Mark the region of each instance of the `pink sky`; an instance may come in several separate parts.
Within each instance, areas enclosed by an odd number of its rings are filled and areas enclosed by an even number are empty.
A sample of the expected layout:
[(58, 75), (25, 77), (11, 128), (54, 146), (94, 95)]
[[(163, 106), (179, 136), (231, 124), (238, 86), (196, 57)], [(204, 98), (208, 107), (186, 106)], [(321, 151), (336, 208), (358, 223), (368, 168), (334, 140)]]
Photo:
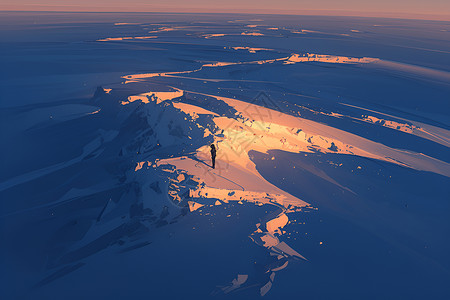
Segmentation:
[(222, 12), (241, 13), (260, 13), (318, 15), (341, 15), (381, 17), (393, 17), (427, 19), (450, 20), (450, 0), (342, 0), (338, 1), (334, 0), (238, 0), (146, 0), (44, 0), (40, 1), (32, 0), (3, 0), (0, 4), (0, 10), (43, 11), (88, 11), (111, 12), (185, 12), (218, 13)]

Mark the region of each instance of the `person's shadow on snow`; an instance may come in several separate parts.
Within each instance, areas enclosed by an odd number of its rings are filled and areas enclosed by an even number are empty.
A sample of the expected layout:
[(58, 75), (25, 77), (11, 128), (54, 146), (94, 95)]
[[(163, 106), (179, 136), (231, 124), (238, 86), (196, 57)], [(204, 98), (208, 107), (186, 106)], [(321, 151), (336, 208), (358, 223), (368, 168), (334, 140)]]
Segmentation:
[(212, 168), (212, 165), (208, 164), (206, 161), (202, 160), (195, 156), (193, 156), (190, 158), (198, 163), (196, 164), (197, 166), (199, 162), (200, 163), (203, 165), (209, 167), (207, 168)]

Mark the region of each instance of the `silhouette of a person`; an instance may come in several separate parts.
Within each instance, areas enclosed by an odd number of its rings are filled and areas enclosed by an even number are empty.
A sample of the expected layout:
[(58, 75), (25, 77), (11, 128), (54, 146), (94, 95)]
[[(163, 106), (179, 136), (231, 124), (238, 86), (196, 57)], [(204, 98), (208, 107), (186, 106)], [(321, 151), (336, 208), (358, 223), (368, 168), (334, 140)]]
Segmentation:
[(211, 144), (210, 146), (211, 150), (209, 151), (211, 151), (212, 167), (214, 170), (215, 168), (215, 164), (216, 152), (216, 148), (214, 144)]

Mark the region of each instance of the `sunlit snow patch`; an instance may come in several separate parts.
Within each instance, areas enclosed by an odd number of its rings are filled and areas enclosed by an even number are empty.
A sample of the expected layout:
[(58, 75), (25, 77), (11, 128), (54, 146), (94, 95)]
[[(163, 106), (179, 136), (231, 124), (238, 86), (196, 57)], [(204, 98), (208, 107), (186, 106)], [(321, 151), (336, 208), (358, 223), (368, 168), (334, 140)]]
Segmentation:
[(337, 63), (348, 64), (367, 63), (372, 63), (380, 60), (376, 58), (365, 57), (359, 58), (342, 56), (328, 55), (323, 55), (317, 54), (307, 53), (303, 55), (294, 54), (284, 63), (288, 64), (292, 64), (300, 62), (314, 62)]
[(150, 39), (157, 38), (157, 36), (139, 36), (133, 37), (129, 36), (131, 37), (122, 37), (108, 38), (98, 39), (97, 41), (101, 42), (114, 41), (132, 40), (139, 40)]
[(247, 47), (230, 47), (234, 50), (246, 50), (251, 53), (256, 53), (258, 51), (272, 51), (272, 49), (263, 48)]
[(242, 32), (241, 35), (250, 36), (263, 36), (264, 34), (257, 32)]
[(135, 101), (141, 101), (144, 103), (149, 103), (153, 97), (155, 99), (157, 103), (159, 103), (166, 100), (170, 100), (175, 98), (180, 97), (183, 95), (183, 91), (179, 90), (180, 89), (175, 89), (175, 91), (159, 92), (150, 92), (128, 97), (126, 101), (122, 101), (121, 103), (122, 105), (126, 105)]

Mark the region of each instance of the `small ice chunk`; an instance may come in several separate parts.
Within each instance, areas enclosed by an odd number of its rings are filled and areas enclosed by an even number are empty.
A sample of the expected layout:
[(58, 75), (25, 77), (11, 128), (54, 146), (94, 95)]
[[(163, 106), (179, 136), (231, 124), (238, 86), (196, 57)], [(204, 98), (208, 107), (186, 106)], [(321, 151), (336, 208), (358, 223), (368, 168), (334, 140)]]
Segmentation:
[(194, 211), (204, 206), (203, 204), (200, 204), (193, 201), (188, 201), (188, 205), (189, 205), (190, 212)]
[[(287, 259), (284, 264), (278, 267), (272, 269), (273, 272), (281, 270), (287, 267), (289, 261)], [(274, 274), (276, 273), (271, 273)], [(281, 257), (283, 257), (282, 255)]]
[(287, 224), (289, 220), (286, 214), (283, 213), (271, 220), (266, 223), (266, 230), (272, 234), (276, 233), (281, 234), (281, 228), (282, 228), (287, 225)]
[(284, 242), (280, 242), (280, 243), (272, 248), (273, 250), (278, 251), (284, 254), (302, 259), (307, 260), (306, 258), (294, 250)]
[(261, 296), (263, 296), (269, 292), (269, 290), (270, 290), (272, 286), (272, 282), (270, 281), (268, 281), (262, 288), (261, 286), (260, 292)]
[(181, 173), (181, 175), (180, 173), (177, 177), (178, 182), (183, 182), (181, 181), (185, 180), (185, 175)]
[(279, 244), (279, 239), (276, 237), (270, 234), (266, 234), (262, 236), (261, 239), (263, 242), (264, 243), (263, 246), (267, 248), (273, 247)]
[(238, 288), (247, 281), (248, 277), (248, 275), (244, 274), (239, 274), (238, 273), (237, 278), (233, 279), (233, 280), (229, 286), (222, 288), (222, 291), (226, 294)]

